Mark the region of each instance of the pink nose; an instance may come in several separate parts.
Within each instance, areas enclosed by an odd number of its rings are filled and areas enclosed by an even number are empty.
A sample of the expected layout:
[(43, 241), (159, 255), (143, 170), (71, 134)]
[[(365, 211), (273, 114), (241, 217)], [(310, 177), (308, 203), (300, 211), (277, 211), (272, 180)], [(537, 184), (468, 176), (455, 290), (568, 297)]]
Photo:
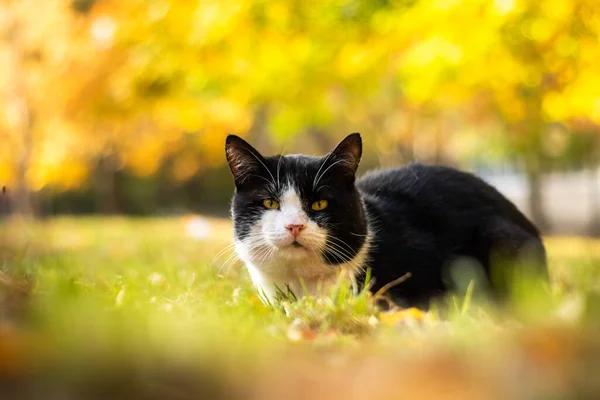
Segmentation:
[(285, 228), (291, 232), (294, 238), (295, 238), (299, 235), (301, 230), (305, 229), (306, 226), (302, 224), (290, 224), (285, 226)]

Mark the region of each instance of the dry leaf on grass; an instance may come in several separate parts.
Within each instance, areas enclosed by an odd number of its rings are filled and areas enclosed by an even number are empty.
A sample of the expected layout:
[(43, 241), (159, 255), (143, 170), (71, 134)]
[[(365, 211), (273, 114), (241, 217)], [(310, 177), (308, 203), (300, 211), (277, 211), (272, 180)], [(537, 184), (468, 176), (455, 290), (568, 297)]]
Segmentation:
[(379, 320), (383, 325), (392, 326), (402, 324), (412, 325), (426, 323), (434, 320), (430, 313), (426, 312), (414, 307), (411, 308), (398, 310), (392, 310), (385, 312), (379, 313)]

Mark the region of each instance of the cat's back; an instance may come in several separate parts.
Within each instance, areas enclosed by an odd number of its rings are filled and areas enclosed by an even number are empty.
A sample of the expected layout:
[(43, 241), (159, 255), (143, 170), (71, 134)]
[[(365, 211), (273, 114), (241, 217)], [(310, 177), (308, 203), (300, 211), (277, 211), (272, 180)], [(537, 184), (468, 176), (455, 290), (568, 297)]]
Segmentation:
[(356, 185), (366, 202), (384, 214), (400, 212), (416, 212), (421, 215), (458, 221), (476, 217), (487, 217), (497, 215), (501, 215), (517, 223), (532, 234), (538, 235), (538, 231), (514, 205), (493, 187), (474, 175), (451, 168), (442, 166), (425, 165), (420, 163), (412, 163), (403, 167), (379, 170), (368, 173), (357, 181)]
[(358, 180), (356, 185), (360, 192), (365, 195), (383, 199), (413, 199), (436, 194), (430, 199), (451, 197), (464, 192), (485, 192), (492, 188), (480, 179), (470, 174), (451, 168), (441, 166), (427, 165), (415, 162), (402, 167), (376, 170), (369, 172)]
[(360, 192), (364, 195), (387, 198), (398, 196), (407, 196), (418, 193), (424, 183), (423, 179), (429, 180), (436, 177), (433, 173), (432, 167), (424, 165), (420, 163), (412, 163), (405, 166), (393, 168), (381, 169), (370, 171), (356, 181), (356, 185)]

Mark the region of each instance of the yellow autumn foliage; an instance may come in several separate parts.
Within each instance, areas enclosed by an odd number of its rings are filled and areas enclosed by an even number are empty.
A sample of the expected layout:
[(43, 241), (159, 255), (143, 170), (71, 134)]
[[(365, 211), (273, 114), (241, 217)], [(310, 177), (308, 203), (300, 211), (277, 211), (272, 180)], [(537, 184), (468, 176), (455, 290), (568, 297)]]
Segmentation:
[[(536, 129), (555, 122), (570, 127), (575, 120), (600, 125), (600, 79), (596, 72), (600, 57), (600, 6), (595, 0), (451, 0), (370, 2), (333, 0), (321, 2), (214, 0), (191, 2), (180, 0), (95, 1), (89, 10), (76, 10), (73, 2), (14, 0), (0, 4), (0, 63), (0, 178), (3, 183), (14, 184), (19, 167), (28, 169), (29, 185), (37, 189), (49, 184), (72, 188), (80, 184), (103, 156), (117, 152), (126, 169), (143, 176), (156, 172), (168, 157), (176, 156), (191, 143), (194, 147), (174, 164), (173, 176), (185, 181), (198, 170), (223, 164), (221, 139), (228, 133), (246, 134), (256, 123), (259, 134), (277, 141), (315, 129), (337, 135), (344, 130), (374, 132), (387, 140), (413, 145), (412, 117), (421, 113), (454, 114), (464, 127), (452, 133), (451, 145), (464, 141), (469, 147), (474, 135), (485, 143), (484, 129), (477, 129), (484, 115), (507, 124), (507, 143), (515, 143), (513, 150), (526, 151), (537, 142), (522, 139), (532, 129), (510, 130), (512, 126), (532, 124)], [(434, 153), (436, 140), (421, 140)], [(199, 138), (188, 142), (187, 135)]]

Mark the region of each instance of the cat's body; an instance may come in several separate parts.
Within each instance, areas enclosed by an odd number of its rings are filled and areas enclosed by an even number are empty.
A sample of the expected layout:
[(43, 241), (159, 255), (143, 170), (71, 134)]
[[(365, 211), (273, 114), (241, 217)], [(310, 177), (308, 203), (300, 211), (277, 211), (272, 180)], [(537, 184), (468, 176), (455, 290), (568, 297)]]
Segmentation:
[(520, 251), (526, 248), (533, 249), (534, 261), (545, 268), (544, 248), (538, 231), (515, 206), (492, 187), (475, 176), (449, 168), (412, 164), (404, 167), (373, 172), (355, 181), (355, 174), (362, 151), (362, 143), (357, 133), (349, 136), (333, 151), (323, 158), (298, 155), (263, 157), (247, 143), (234, 136), (227, 137), (227, 156), (236, 184), (232, 208), (237, 253), (245, 263), (256, 286), (270, 298), (276, 297), (278, 291), (291, 289), (297, 296), (307, 290), (310, 294), (336, 281), (340, 271), (346, 271), (361, 282), (367, 268), (371, 269), (375, 290), (410, 273), (410, 278), (388, 289), (394, 298), (405, 305), (425, 304), (434, 297), (450, 289), (449, 270), (455, 261), (466, 258), (477, 261), (489, 277), (493, 251), (498, 250), (510, 261), (516, 261)]
[(408, 272), (412, 275), (406, 282), (391, 289), (395, 297), (405, 300), (410, 304), (421, 304), (448, 289), (449, 269), (453, 263), (465, 258), (475, 259), (488, 275), (490, 270), (490, 257), (494, 250), (504, 251), (509, 258), (517, 257), (519, 251), (528, 247), (536, 252), (537, 262), (544, 260), (544, 251), (539, 232), (516, 207), (495, 189), (475, 176), (446, 167), (411, 164), (404, 167), (371, 173), (358, 180), (356, 185), (363, 198), (372, 225), (378, 229), (369, 251), (370, 266), (376, 279), (374, 290)]

